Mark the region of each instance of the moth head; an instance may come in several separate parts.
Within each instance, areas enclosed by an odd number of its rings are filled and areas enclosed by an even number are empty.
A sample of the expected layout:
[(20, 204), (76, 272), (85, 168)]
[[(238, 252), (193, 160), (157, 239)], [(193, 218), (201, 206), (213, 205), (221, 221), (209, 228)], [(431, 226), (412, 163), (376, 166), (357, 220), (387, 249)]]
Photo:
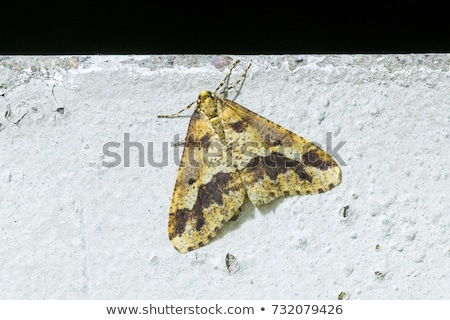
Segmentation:
[(216, 117), (217, 115), (217, 99), (212, 92), (206, 90), (202, 90), (198, 98), (197, 105), (197, 109), (201, 112), (202, 112), (209, 118)]

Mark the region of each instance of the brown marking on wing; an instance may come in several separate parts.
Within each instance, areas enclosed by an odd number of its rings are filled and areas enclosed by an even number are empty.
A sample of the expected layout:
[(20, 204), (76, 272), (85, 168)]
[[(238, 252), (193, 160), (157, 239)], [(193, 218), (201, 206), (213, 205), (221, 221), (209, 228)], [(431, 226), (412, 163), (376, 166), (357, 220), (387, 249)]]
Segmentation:
[(231, 123), (228, 124), (235, 132), (240, 133), (244, 131), (246, 126), (244, 121), (239, 121)]
[[(330, 167), (337, 166), (337, 165), (334, 160), (323, 151), (322, 150), (312, 149), (314, 150), (310, 150), (303, 155), (302, 158), (303, 163), (306, 165), (317, 168), (321, 170), (328, 170)], [(321, 153), (320, 155), (318, 154)]]
[(306, 180), (311, 183), (312, 177), (304, 170), (304, 166), (301, 162), (287, 158), (287, 157), (281, 154), (276, 152), (272, 152), (269, 156), (263, 157), (259, 156), (254, 158), (247, 164), (246, 168), (258, 179), (262, 179), (266, 175), (273, 181), (277, 180), (278, 175), (286, 173), (289, 170), (293, 170), (299, 179)]
[(173, 233), (169, 234), (169, 239), (172, 239), (177, 236), (181, 236), (185, 230), (188, 221), (195, 221), (195, 230), (199, 232), (206, 222), (203, 210), (209, 208), (214, 203), (220, 206), (223, 206), (223, 195), (228, 191), (233, 190), (229, 188), (229, 183), (232, 179), (232, 175), (229, 173), (218, 173), (207, 183), (199, 186), (196, 201), (191, 210), (185, 208), (179, 209), (174, 213), (174, 226)]
[(200, 147), (203, 148), (208, 148), (211, 142), (210, 139), (211, 138), (209, 134), (210, 133), (206, 133), (205, 135), (200, 138)]

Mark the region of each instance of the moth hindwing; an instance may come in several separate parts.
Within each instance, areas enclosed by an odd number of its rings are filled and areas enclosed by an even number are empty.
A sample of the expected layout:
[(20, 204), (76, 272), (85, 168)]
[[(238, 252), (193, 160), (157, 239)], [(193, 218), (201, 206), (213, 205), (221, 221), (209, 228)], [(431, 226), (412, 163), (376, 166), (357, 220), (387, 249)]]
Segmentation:
[(313, 143), (300, 136), (224, 97), (224, 93), (235, 86), (245, 77), (245, 73), (235, 84), (218, 92), (229, 78), (232, 70), (238, 62), (236, 61), (225, 79), (214, 92), (202, 90), (196, 102), (188, 106), (196, 105), (191, 117), (170, 208), (168, 228), (169, 240), (178, 251), (184, 253), (198, 248), (208, 243), (222, 226), (239, 212), (246, 196), (255, 205), (266, 204), (279, 197), (322, 193), (339, 184), (341, 180), (341, 169), (332, 157)]

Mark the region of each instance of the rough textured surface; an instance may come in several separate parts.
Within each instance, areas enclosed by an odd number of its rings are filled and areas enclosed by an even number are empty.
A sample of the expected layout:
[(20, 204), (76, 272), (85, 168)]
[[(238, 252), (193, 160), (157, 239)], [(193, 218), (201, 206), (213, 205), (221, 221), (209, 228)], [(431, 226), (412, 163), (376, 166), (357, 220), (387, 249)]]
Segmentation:
[[(2, 299), (335, 299), (343, 291), (348, 299), (449, 299), (450, 249), (449, 232), (450, 148), (450, 56), (445, 54), (426, 55), (240, 56), (244, 67), (250, 59), (253, 64), (236, 102), (325, 147), (332, 137), (332, 149), (345, 142), (338, 151), (343, 171), (342, 184), (321, 195), (285, 198), (257, 209), (247, 201), (238, 221), (230, 222), (209, 245), (184, 255), (172, 248), (167, 236), (167, 218), (181, 149), (170, 146), (177, 134), (183, 140), (188, 124), (188, 118), (158, 119), (157, 115), (174, 113), (196, 99), (202, 89), (213, 90), (226, 74), (230, 58), (205, 56), (122, 56), (0, 57), (0, 283)], [(115, 159), (104, 154), (103, 145), (109, 142), (118, 142), (121, 146), (108, 149), (119, 153), (122, 161), (117, 167), (105, 167)], [(225, 262), (226, 253), (233, 254), (240, 266), (239, 271), (229, 276)], [(126, 141), (142, 143), (142, 147), (130, 146), (128, 163)]]

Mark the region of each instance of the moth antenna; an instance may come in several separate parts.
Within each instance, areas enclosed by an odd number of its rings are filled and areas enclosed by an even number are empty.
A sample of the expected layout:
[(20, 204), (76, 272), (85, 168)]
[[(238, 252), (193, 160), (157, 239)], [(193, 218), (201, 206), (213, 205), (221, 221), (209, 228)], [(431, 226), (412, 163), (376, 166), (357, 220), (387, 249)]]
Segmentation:
[(229, 86), (221, 91), (220, 93), (223, 94), (227, 92), (232, 89), (233, 89), (246, 78), (247, 72), (251, 66), (252, 64), (253, 63), (249, 63), (249, 64), (244, 71), (240, 78), (234, 83), (230, 86)]
[(191, 103), (187, 106), (178, 112), (170, 115), (159, 115), (156, 117), (161, 118), (172, 118), (176, 117), (181, 113), (187, 110), (193, 106), (196, 102), (197, 101), (195, 101)]
[(215, 92), (216, 92), (228, 81), (229, 81), (231, 74), (233, 70), (240, 61), (241, 60), (236, 60), (232, 65), (228, 73), (224, 79), (222, 81), (217, 87), (214, 91)]

